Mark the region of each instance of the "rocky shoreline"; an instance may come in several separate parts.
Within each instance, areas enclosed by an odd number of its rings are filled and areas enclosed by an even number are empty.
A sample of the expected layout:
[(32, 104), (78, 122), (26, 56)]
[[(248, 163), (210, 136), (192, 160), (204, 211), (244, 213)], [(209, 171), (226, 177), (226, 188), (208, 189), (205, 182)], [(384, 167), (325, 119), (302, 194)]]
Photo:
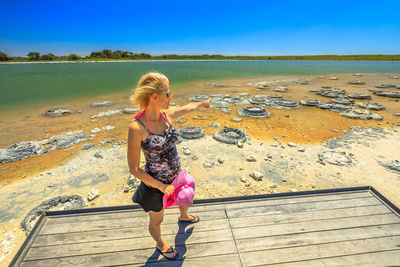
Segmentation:
[[(329, 118), (338, 119), (341, 124), (331, 125), (332, 137), (319, 139), (321, 142), (308, 142), (309, 137), (300, 135), (301, 139), (292, 138), (297, 132), (268, 132), (268, 137), (253, 133), (259, 126), (259, 132), (265, 131), (260, 127), (272, 127), (275, 120), (282, 124), (297, 120), (296, 112), (321, 112), (324, 117), (326, 111), (302, 105), (300, 100), (315, 95), (307, 89), (297, 96), (292, 84), (300, 87), (313, 85), (313, 78), (285, 78), (272, 81), (254, 81), (250, 83), (216, 84), (205, 85), (204, 92), (177, 101), (186, 102), (189, 99), (196, 101), (205, 97), (213, 96), (213, 109), (204, 110), (179, 119), (174, 124), (183, 137), (177, 146), (183, 169), (187, 170), (196, 180), (196, 199), (370, 185), (373, 186), (395, 204), (400, 206), (400, 131), (398, 117), (390, 115), (398, 112), (391, 103), (396, 101), (372, 99), (387, 108), (379, 110), (382, 121), (355, 120), (328, 113)], [(133, 114), (138, 110), (116, 107), (112, 103), (99, 102), (96, 105), (105, 105), (103, 109), (94, 111), (86, 117), (91, 122), (86, 130), (67, 132), (63, 134), (51, 135), (39, 141), (25, 141), (16, 143), (0, 151), (0, 161), (3, 166), (54, 155), (57, 151), (73, 151), (73, 156), (69, 160), (51, 168), (46, 168), (38, 174), (26, 174), (21, 180), (0, 186), (0, 265), (10, 261), (24, 240), (38, 215), (46, 210), (133, 204), (131, 198), (139, 183), (138, 180), (129, 174), (126, 161), (126, 136), (118, 134), (132, 120), (123, 114)], [(349, 93), (345, 100), (342, 93), (333, 98), (342, 101), (348, 100), (351, 106), (351, 93), (367, 94), (368, 88)], [(260, 92), (268, 90), (285, 94), (284, 97), (264, 97)], [(64, 108), (59, 111), (60, 119), (76, 115), (76, 112), (67, 112)], [(247, 116), (250, 113), (262, 114), (266, 108), (271, 115), (252, 118)], [(242, 118), (239, 109), (251, 105), (260, 108), (246, 110)], [(57, 109), (50, 110), (49, 119), (57, 119)], [(209, 94), (210, 88), (221, 88), (221, 94)], [(346, 80), (338, 74), (336, 79), (326, 78), (334, 82)], [(237, 88), (248, 86), (246, 92), (237, 94)], [(361, 82), (349, 84), (348, 86), (365, 86)], [(279, 108), (279, 105), (288, 105), (294, 109)], [(380, 83), (388, 84), (387, 79)], [(103, 107), (90, 107), (94, 109)]]

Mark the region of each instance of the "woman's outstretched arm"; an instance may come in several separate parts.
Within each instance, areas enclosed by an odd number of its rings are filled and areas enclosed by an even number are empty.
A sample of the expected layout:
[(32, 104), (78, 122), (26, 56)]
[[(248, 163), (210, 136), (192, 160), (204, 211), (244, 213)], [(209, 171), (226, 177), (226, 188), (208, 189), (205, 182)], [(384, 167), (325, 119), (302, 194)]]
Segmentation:
[(206, 108), (210, 107), (210, 99), (205, 101), (199, 102), (193, 102), (188, 104), (184, 106), (174, 108), (167, 111), (168, 114), (171, 119), (174, 119), (184, 115), (193, 111), (201, 107), (206, 107)]

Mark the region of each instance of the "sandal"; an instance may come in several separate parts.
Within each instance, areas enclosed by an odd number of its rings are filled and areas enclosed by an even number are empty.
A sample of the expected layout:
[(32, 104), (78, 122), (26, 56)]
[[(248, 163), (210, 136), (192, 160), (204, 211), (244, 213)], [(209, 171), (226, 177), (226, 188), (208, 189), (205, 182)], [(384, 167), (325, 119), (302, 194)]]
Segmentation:
[(178, 218), (179, 222), (186, 223), (196, 223), (200, 221), (199, 217), (196, 215), (188, 215), (193, 217), (193, 219), (191, 220), (182, 220)]
[(165, 258), (168, 260), (174, 260), (178, 258), (178, 253), (177, 253), (173, 256), (172, 257), (168, 257), (166, 254), (174, 253), (175, 251), (173, 247), (171, 246), (165, 251), (164, 252), (162, 251), (156, 246), (156, 250)]

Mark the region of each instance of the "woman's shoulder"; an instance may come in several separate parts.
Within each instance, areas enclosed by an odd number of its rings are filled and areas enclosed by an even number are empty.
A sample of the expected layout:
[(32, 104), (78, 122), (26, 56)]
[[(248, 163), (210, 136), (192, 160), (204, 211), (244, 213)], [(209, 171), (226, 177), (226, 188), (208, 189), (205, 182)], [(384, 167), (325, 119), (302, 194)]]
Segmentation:
[(147, 133), (145, 128), (142, 124), (137, 118), (136, 120), (132, 121), (129, 125), (129, 132), (136, 135), (140, 135), (142, 136), (146, 134)]

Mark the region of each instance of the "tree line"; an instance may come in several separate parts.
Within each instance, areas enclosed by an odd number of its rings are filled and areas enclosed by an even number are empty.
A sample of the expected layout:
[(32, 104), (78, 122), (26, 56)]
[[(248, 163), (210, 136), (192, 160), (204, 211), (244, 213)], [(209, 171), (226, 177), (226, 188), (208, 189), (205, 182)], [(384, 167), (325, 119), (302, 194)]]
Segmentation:
[(71, 54), (67, 56), (57, 56), (51, 53), (42, 55), (38, 52), (29, 52), (26, 57), (10, 57), (5, 53), (0, 51), (0, 61), (18, 62), (31, 61), (87, 61), (110, 60), (151, 60), (149, 59), (158, 60), (375, 60), (398, 61), (400, 60), (400, 55), (332, 55), (288, 56), (235, 56), (213, 55), (204, 54), (202, 55), (180, 55), (172, 54), (156, 56), (152, 56), (146, 53), (137, 53), (129, 51), (103, 49), (102, 51), (92, 51), (89, 56), (81, 57), (75, 54)]

